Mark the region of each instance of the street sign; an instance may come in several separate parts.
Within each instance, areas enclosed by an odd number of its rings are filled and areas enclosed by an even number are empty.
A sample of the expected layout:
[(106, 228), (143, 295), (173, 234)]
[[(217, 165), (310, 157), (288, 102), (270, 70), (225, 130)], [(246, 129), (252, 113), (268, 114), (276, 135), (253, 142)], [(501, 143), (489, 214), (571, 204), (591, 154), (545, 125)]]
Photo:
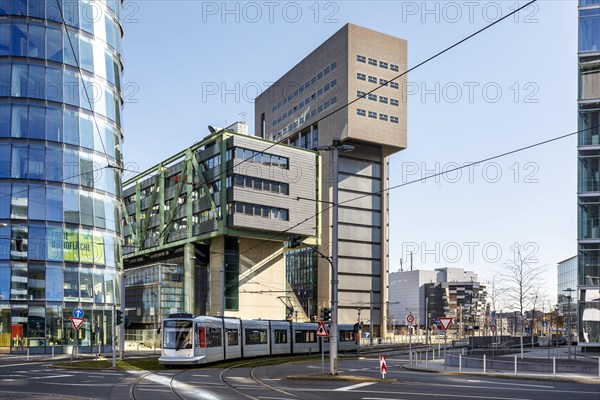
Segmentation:
[(73, 311), (72, 316), (79, 319), (84, 317), (84, 311), (80, 308), (75, 308)]
[(496, 327), (495, 325), (491, 325), (490, 328), (491, 331), (494, 332), (496, 331)]
[(75, 330), (78, 330), (85, 320), (86, 319), (82, 318), (71, 317), (71, 321)]
[(496, 319), (496, 311), (492, 311), (491, 313), (491, 317), (492, 319)]
[(445, 331), (446, 331), (452, 322), (454, 320), (451, 318), (439, 318), (439, 321), (441, 325), (444, 330)]
[(414, 322), (414, 316), (412, 314), (408, 314), (407, 316), (406, 314), (406, 321), (411, 324)]
[(382, 378), (385, 379), (385, 375), (387, 372), (386, 357), (385, 355), (381, 355), (379, 356), (380, 366), (380, 371), (382, 375)]
[(321, 321), (317, 330), (316, 336), (319, 337), (328, 337), (329, 335), (327, 331), (324, 326), (323, 322)]

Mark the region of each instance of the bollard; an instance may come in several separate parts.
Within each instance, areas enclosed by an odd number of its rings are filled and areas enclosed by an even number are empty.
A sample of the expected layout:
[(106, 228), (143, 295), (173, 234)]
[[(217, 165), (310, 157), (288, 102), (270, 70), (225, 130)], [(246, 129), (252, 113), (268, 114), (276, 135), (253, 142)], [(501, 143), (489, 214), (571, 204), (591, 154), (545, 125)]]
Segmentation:
[(555, 378), (556, 374), (556, 357), (553, 357), (553, 375)]
[(459, 372), (462, 372), (462, 354), (459, 354)]
[(484, 354), (483, 357), (483, 373), (486, 374), (486, 354)]
[(55, 349), (53, 345), (52, 350), (52, 358), (54, 358), (54, 355)]
[(428, 354), (426, 351), (425, 356), (426, 354), (425, 359), (425, 367), (427, 370), (428, 366)]
[(30, 350), (28, 346), (27, 351), (27, 361), (31, 360), (30, 359)]
[(517, 356), (514, 356), (514, 374), (517, 375)]

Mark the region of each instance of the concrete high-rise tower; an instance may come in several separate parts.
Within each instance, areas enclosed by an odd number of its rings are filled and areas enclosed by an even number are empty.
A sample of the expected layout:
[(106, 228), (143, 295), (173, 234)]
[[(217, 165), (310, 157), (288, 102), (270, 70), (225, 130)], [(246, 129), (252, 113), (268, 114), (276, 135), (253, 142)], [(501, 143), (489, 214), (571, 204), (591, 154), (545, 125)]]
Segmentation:
[[(406, 148), (406, 100), (404, 91), (406, 76), (395, 79), (407, 69), (407, 41), (352, 24), (347, 24), (286, 73), (257, 98), (255, 104), (255, 134), (267, 139), (314, 150), (318, 145), (331, 145), (334, 140), (354, 146), (354, 151), (340, 154), (338, 176), (332, 176), (331, 152), (322, 152), (322, 172), (319, 191), (320, 205), (315, 205), (315, 210), (327, 210), (320, 214), (319, 249), (323, 255), (332, 255), (331, 233), (332, 217), (331, 210), (333, 180), (339, 181), (339, 323), (356, 323), (358, 308), (369, 309), (372, 303), (374, 332), (379, 335), (385, 331), (387, 303), (388, 233), (388, 195), (385, 190), (388, 186), (388, 156)], [(303, 270), (310, 269), (308, 276), (318, 275), (317, 290), (309, 293), (304, 289), (305, 281), (290, 282), (291, 287), (305, 299), (305, 314), (316, 317), (320, 308), (329, 307), (331, 270), (328, 262), (319, 256), (316, 264), (309, 255), (313, 250), (305, 247), (304, 252), (296, 250), (287, 254), (289, 267)]]

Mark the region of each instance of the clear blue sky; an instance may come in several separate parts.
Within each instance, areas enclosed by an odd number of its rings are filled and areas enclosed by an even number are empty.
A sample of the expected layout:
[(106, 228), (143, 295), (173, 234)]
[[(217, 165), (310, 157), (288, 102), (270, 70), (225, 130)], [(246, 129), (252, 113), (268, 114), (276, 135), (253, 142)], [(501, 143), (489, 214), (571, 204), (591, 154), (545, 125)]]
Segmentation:
[[(205, 137), (208, 124), (220, 126), (239, 120), (243, 112), (253, 128), (253, 98), (346, 23), (350, 22), (408, 40), (409, 67), (414, 65), (514, 9), (521, 1), (471, 2), (352, 1), (322, 2), (307, 1), (257, 2), (145, 1), (126, 1), (124, 9), (125, 110), (124, 155), (128, 167), (143, 170)], [(577, 1), (541, 1), (408, 75), (408, 148), (390, 158), (391, 187), (430, 173), (475, 161), (577, 130)], [(390, 272), (398, 270), (401, 256), (407, 266), (409, 247), (414, 251), (414, 268), (463, 267), (488, 279), (511, 254), (509, 247), (515, 242), (530, 242), (540, 264), (547, 267), (548, 294), (556, 295), (556, 263), (576, 254), (576, 136), (565, 139), (444, 177), (401, 187), (390, 192)]]

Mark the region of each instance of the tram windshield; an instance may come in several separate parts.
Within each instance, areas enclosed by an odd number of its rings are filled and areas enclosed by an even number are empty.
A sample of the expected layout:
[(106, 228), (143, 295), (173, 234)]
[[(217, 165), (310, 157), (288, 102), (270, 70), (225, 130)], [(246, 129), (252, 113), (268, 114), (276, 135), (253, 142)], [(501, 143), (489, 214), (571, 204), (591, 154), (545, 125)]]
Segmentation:
[(168, 320), (164, 321), (163, 338), (163, 347), (166, 349), (173, 349), (177, 350), (184, 349), (192, 349), (192, 340), (193, 334), (192, 332), (193, 322), (188, 320)]

